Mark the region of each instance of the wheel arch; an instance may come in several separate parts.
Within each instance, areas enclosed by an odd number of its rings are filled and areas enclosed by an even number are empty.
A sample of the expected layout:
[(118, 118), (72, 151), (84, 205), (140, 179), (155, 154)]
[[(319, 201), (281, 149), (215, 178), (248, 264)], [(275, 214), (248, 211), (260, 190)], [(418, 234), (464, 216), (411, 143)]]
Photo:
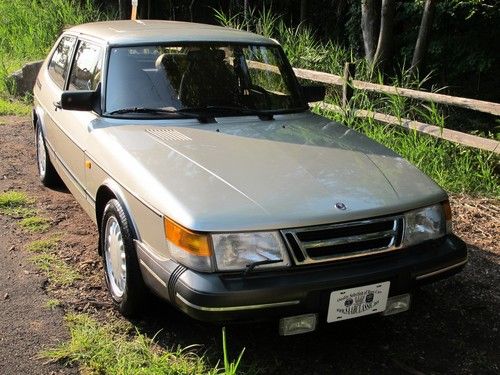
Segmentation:
[(129, 205), (124, 193), (123, 188), (113, 180), (106, 180), (97, 190), (95, 203), (96, 223), (100, 232), (101, 222), (106, 204), (110, 199), (116, 199), (122, 207), (129, 223), (131, 232), (134, 239), (140, 240), (139, 233), (136, 223), (131, 213), (130, 205)]

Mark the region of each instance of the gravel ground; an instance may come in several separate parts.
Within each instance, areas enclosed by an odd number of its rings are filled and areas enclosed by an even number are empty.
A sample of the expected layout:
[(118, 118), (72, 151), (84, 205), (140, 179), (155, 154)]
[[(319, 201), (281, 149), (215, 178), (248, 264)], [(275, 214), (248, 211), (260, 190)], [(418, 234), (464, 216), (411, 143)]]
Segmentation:
[[(386, 374), (468, 374), (472, 373), (498, 374), (500, 370), (500, 266), (500, 205), (498, 200), (457, 195), (451, 197), (455, 231), (469, 244), (469, 263), (461, 274), (415, 291), (412, 309), (406, 313), (385, 318), (376, 316), (323, 326), (316, 332), (287, 338), (278, 336), (276, 322), (233, 325), (227, 328), (230, 353), (234, 358), (242, 348), (246, 347), (243, 363), (249, 373), (274, 374), (356, 374), (363, 373)], [(103, 284), (101, 263), (96, 251), (97, 235), (95, 227), (68, 192), (43, 189), (36, 176), (32, 130), (27, 117), (2, 117), (0, 128), (0, 191), (13, 190), (25, 191), (36, 199), (39, 214), (51, 219), (52, 228), (44, 234), (28, 235), (19, 229), (14, 218), (0, 216), (0, 263), (0, 374), (46, 373), (75, 370), (52, 364), (40, 367), (40, 360), (33, 359), (41, 348), (67, 336), (62, 319), (63, 312), (73, 311), (90, 313), (99, 320), (121, 319), (112, 306)], [(133, 322), (140, 331), (156, 337), (160, 345), (167, 347), (200, 344), (200, 349), (214, 365), (221, 356), (220, 327), (194, 321), (158, 300), (151, 300), (148, 316)], [(83, 275), (83, 279), (66, 288), (46, 285), (42, 276), (34, 275), (28, 260), (29, 255), (22, 245), (34, 239), (48, 237), (57, 233), (62, 239), (58, 249), (59, 255)], [(49, 297), (61, 300), (60, 310), (50, 311), (42, 307)], [(20, 318), (24, 322), (40, 322), (32, 324), (19, 324)], [(11, 297), (1, 300), (6, 293), (12, 293)], [(8, 250), (14, 245), (14, 255)]]

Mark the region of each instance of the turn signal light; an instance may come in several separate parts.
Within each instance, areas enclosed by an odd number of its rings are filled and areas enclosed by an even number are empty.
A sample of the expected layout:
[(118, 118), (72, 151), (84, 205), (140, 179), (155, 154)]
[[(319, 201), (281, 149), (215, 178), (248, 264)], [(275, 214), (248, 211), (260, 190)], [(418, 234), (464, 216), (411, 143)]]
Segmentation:
[(191, 254), (199, 256), (209, 256), (212, 254), (207, 235), (192, 232), (171, 220), (167, 218), (164, 218), (164, 224), (166, 237), (172, 244)]

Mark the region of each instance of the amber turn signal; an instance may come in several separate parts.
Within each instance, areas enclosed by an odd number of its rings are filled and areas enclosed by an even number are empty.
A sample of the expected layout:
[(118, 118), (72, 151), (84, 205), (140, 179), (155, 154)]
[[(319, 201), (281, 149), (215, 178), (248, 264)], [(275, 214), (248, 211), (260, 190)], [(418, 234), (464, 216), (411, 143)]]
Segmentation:
[(209, 243), (208, 236), (203, 234), (195, 233), (185, 228), (166, 217), (164, 219), (164, 224), (166, 237), (171, 243), (185, 251), (194, 255), (201, 256), (210, 256), (212, 252)]

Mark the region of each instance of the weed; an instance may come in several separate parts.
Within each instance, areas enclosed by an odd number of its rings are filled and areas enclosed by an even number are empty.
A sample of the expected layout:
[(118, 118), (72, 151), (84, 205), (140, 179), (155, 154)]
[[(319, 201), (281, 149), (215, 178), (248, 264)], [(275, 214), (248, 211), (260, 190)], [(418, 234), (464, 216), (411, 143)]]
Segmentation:
[(26, 245), (27, 250), (35, 254), (30, 259), (48, 278), (52, 284), (62, 286), (68, 286), (72, 284), (77, 280), (80, 279), (80, 275), (74, 270), (64, 261), (57, 256), (56, 251), (61, 238), (54, 236), (49, 238), (34, 241)]
[(0, 194), (0, 213), (6, 215), (18, 218), (24, 218), (36, 215), (35, 214), (35, 211), (29, 206), (34, 203), (34, 200), (27, 195), (26, 193), (18, 191), (7, 191)]
[(50, 310), (54, 310), (55, 309), (61, 305), (61, 302), (59, 300), (55, 299), (50, 299), (46, 302), (45, 307)]
[(26, 245), (26, 250), (27, 250), (34, 253), (50, 253), (54, 252), (57, 248), (58, 244), (60, 241), (59, 237), (49, 237), (51, 238), (42, 239), (33, 241)]
[[(17, 100), (7, 99), (1, 96), (0, 97), (0, 115), (28, 115), (31, 113), (32, 105), (29, 103), (27, 103), (23, 100)], [(1, 125), (5, 124), (0, 122), (0, 126)]]
[(233, 375), (237, 374), (237, 370), (239, 366), (240, 362), (245, 351), (245, 348), (241, 351), (236, 361), (237, 362), (230, 362), (229, 363), (227, 346), (226, 333), (225, 327), (223, 327), (222, 330), (223, 355), (224, 363), (224, 374), (229, 375)]
[(65, 317), (70, 330), (70, 340), (53, 349), (46, 350), (41, 353), (42, 357), (58, 361), (63, 361), (69, 364), (77, 363), (90, 373), (111, 374), (196, 374), (216, 373), (205, 366), (204, 358), (199, 356), (190, 348), (164, 349), (155, 344), (153, 340), (137, 332), (131, 334), (129, 326), (118, 325), (110, 323), (100, 323), (88, 315), (82, 314), (70, 314)]
[(40, 270), (44, 272), (52, 284), (60, 286), (68, 286), (72, 284), (77, 280), (80, 279), (80, 275), (62, 260), (54, 254), (46, 252), (42, 252), (31, 257), (30, 259)]
[(50, 226), (50, 221), (49, 219), (37, 216), (31, 216), (33, 217), (28, 217), (23, 219), (19, 222), (19, 226), (28, 232), (33, 233), (38, 233), (46, 231)]

